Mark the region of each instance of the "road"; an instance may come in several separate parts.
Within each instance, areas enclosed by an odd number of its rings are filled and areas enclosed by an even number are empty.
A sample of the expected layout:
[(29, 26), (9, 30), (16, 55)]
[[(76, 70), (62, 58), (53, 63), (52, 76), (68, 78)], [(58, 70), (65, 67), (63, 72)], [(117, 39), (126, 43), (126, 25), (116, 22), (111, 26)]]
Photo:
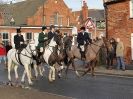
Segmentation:
[[(38, 79), (40, 80), (34, 81), (34, 86), (31, 87), (31, 89), (27, 89), (15, 88), (2, 85), (1, 84), (0, 91), (0, 99), (15, 99), (14, 97), (20, 97), (18, 98), (21, 99), (37, 99), (38, 96), (38, 99), (73, 99), (71, 98), (78, 99), (133, 99), (133, 78), (118, 77), (114, 76), (97, 75), (97, 76), (92, 78), (90, 75), (86, 75), (85, 77), (81, 78), (77, 78), (73, 72), (74, 71), (69, 71), (68, 77), (66, 78), (59, 79), (57, 78), (55, 82), (51, 83), (49, 83), (47, 77), (42, 78)], [(7, 71), (1, 70), (0, 71), (0, 81), (7, 81)], [(4, 96), (5, 94), (5, 98)]]

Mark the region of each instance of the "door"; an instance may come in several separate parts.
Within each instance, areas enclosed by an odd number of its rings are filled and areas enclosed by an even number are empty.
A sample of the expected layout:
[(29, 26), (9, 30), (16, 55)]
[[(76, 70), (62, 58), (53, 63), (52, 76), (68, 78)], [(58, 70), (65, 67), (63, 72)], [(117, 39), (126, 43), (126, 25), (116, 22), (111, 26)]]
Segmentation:
[(131, 35), (131, 51), (132, 61), (133, 59), (133, 32)]

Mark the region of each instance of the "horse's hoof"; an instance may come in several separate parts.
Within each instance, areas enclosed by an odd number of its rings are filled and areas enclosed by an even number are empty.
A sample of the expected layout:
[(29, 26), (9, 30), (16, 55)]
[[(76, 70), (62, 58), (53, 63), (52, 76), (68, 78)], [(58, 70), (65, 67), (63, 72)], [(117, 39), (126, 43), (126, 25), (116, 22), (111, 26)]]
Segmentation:
[(49, 82), (52, 83), (54, 81), (51, 79), (49, 79)]
[(29, 82), (29, 86), (33, 86), (33, 85), (32, 81), (30, 84)]
[(21, 81), (21, 84), (25, 84), (25, 81)]
[(62, 78), (62, 75), (60, 74), (58, 74), (58, 78)]

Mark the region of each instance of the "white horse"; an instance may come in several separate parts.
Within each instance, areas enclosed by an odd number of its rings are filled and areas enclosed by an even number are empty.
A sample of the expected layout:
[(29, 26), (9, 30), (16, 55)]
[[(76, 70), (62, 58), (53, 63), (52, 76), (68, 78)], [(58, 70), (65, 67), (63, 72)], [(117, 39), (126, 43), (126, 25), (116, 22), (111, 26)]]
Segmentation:
[[(23, 76), (21, 81), (24, 82), (24, 75), (27, 74), (28, 82), (31, 86), (33, 83), (31, 80), (31, 75), (29, 71), (29, 67), (31, 67), (28, 65), (31, 65), (33, 61), (33, 60), (32, 56), (35, 55), (36, 55), (36, 46), (34, 41), (31, 41), (27, 46), (27, 47), (22, 50), (20, 54), (20, 60), (23, 65), (24, 67), (24, 71)], [(9, 50), (7, 54), (8, 62), (8, 79), (10, 83), (11, 81), (11, 74), (10, 73), (12, 68), (14, 68), (15, 73), (15, 77), (17, 81), (19, 77), (18, 76), (18, 72), (17, 71), (18, 65), (19, 65), (21, 64), (17, 61), (19, 60), (18, 58), (18, 54), (16, 50), (17, 49), (13, 49)]]

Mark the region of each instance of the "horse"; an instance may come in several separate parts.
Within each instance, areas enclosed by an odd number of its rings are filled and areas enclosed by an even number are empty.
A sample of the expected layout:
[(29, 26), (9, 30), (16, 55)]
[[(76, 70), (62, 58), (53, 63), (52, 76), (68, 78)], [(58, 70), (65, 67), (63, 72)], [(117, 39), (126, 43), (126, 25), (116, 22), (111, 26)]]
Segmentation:
[(90, 71), (91, 71), (91, 75), (94, 76), (94, 68), (96, 65), (97, 61), (97, 57), (99, 53), (100, 49), (104, 43), (103, 39), (100, 39), (96, 41), (91, 44), (89, 44), (86, 48), (85, 57), (86, 57), (84, 61), (85, 61), (87, 70), (84, 71), (82, 75), (81, 76), (75, 66), (74, 61), (74, 59), (78, 59), (81, 60), (81, 58), (80, 49), (76, 46), (78, 45), (73, 45), (71, 48), (71, 50), (66, 50), (66, 52), (68, 61), (67, 63), (69, 64), (66, 64), (67, 68), (66, 69), (66, 76), (70, 65), (71, 63), (72, 65), (72, 66), (75, 72), (78, 77), (84, 76), (86, 74)]
[(18, 57), (18, 53), (16, 49), (10, 49), (7, 54), (8, 64), (8, 79), (10, 84), (12, 84), (11, 75), (11, 70), (14, 69), (15, 73), (15, 77), (16, 81), (17, 81), (19, 77), (18, 78), (18, 74), (17, 70), (19, 65), (23, 65), (24, 66), (24, 70), (23, 75), (21, 81), (24, 82), (24, 75), (27, 74), (28, 81), (29, 85), (32, 85), (33, 83), (31, 80), (31, 75), (29, 71), (29, 68), (33, 61), (33, 55), (36, 55), (36, 46), (34, 41), (33, 41), (29, 42), (29, 43), (26, 48), (23, 49), (20, 54), (20, 58), (21, 64), (19, 61)]
[(61, 64), (62, 54), (61, 56), (62, 46), (61, 48), (62, 44), (62, 40), (60, 36), (58, 35), (57, 35), (53, 37), (44, 49), (43, 56), (43, 58), (46, 63), (50, 68), (48, 78), (50, 82), (53, 82), (55, 79), (55, 66), (57, 62), (59, 65), (63, 65)]

